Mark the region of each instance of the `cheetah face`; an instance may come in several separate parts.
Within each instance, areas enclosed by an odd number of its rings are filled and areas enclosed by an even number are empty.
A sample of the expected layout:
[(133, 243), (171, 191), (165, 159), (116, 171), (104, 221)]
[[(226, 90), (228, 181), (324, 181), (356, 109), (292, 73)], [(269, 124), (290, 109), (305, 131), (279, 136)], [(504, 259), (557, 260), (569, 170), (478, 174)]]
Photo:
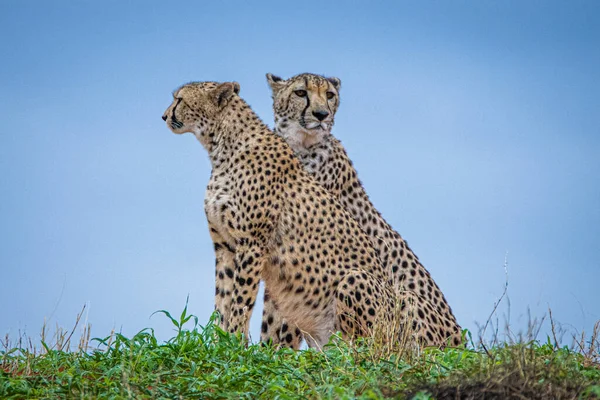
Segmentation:
[(292, 147), (296, 151), (310, 146), (321, 141), (324, 137), (330, 133), (334, 123), (334, 117), (339, 104), (339, 92), (342, 82), (337, 78), (327, 78), (314, 74), (301, 74), (286, 80), (268, 73), (267, 80), (272, 90), (276, 132), (282, 136)]
[(239, 84), (235, 82), (229, 82), (220, 84), (215, 82), (192, 82), (182, 86), (173, 92), (173, 101), (163, 114), (162, 118), (166, 123), (168, 128), (173, 132), (177, 134), (181, 134), (189, 132), (193, 133), (205, 146), (212, 141), (214, 134), (211, 129), (217, 121), (220, 113), (234, 94), (238, 94), (240, 89)]

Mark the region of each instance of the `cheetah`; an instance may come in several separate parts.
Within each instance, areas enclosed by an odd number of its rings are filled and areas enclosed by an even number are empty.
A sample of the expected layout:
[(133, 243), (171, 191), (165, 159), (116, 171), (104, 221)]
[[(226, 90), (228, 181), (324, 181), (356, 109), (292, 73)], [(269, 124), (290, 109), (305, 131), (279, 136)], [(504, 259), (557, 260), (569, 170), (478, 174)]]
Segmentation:
[[(385, 278), (397, 293), (412, 294), (421, 306), (416, 315), (433, 329), (426, 331), (422, 341), (429, 345), (443, 346), (448, 343), (458, 346), (461, 342), (461, 329), (441, 290), (406, 242), (386, 221), (371, 202), (341, 142), (331, 134), (335, 114), (339, 105), (340, 79), (305, 73), (286, 80), (268, 73), (267, 80), (272, 91), (275, 120), (275, 132), (289, 144), (304, 167), (324, 189), (333, 195), (360, 225), (379, 254), (385, 270)], [(293, 336), (290, 341), (287, 332), (287, 326), (267, 291), (265, 295), (261, 340), (282, 344), (291, 343), (295, 345), (301, 341), (300, 337)]]
[(383, 320), (395, 310), (396, 302), (393, 291), (385, 279), (379, 257), (359, 225), (332, 195), (316, 182), (301, 165), (286, 142), (266, 126), (239, 95), (240, 85), (235, 82), (192, 82), (182, 86), (173, 93), (173, 101), (162, 116), (169, 129), (176, 134), (193, 133), (207, 151), (212, 167), (211, 176), (206, 190), (204, 206), (216, 258), (216, 280), (215, 307), (221, 316), (221, 327), (230, 332), (240, 332), (247, 338), (250, 318), (256, 300), (259, 281), (264, 280), (265, 286), (275, 302), (278, 312), (288, 323), (280, 331), (288, 330), (285, 340), (289, 343), (303, 333), (310, 347), (320, 347), (327, 343), (332, 332), (340, 331), (346, 337), (368, 334), (376, 320)]

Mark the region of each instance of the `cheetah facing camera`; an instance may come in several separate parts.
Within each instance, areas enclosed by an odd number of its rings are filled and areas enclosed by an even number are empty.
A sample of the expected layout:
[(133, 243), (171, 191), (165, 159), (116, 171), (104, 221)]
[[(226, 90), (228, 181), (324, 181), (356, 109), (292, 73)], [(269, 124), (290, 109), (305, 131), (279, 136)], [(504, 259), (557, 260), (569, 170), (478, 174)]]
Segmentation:
[(290, 147), (264, 125), (243, 99), (239, 97), (239, 85), (235, 83), (194, 82), (182, 86), (174, 92), (174, 100), (162, 116), (168, 127), (176, 134), (192, 132), (207, 150), (213, 167), (205, 198), (205, 210), (216, 256), (216, 309), (221, 313), (221, 325), (226, 331), (248, 333), (248, 323), (256, 298), (259, 280), (263, 279), (279, 314), (286, 319), (287, 341), (304, 334), (310, 346), (323, 346), (333, 331), (341, 331), (345, 337), (368, 334), (375, 321), (393, 313), (395, 305), (393, 292), (386, 282), (370, 272), (380, 270), (380, 261), (367, 236), (333, 196), (315, 182), (294, 156)]
[[(304, 167), (320, 185), (333, 195), (360, 225), (379, 254), (384, 268), (383, 276), (399, 295), (413, 297), (421, 309), (416, 310), (413, 322), (417, 322), (421, 342), (430, 345), (445, 345), (448, 341), (457, 346), (461, 341), (460, 328), (444, 296), (438, 286), (403, 239), (385, 220), (370, 201), (342, 144), (330, 133), (339, 103), (340, 80), (313, 74), (301, 74), (286, 80), (267, 73), (267, 80), (272, 90), (275, 119), (275, 132), (287, 141)], [(263, 313), (263, 323), (262, 340), (272, 340), (277, 343), (289, 342), (286, 325), (267, 293), (265, 297), (265, 307)], [(290, 342), (296, 346), (302, 339), (293, 335)]]

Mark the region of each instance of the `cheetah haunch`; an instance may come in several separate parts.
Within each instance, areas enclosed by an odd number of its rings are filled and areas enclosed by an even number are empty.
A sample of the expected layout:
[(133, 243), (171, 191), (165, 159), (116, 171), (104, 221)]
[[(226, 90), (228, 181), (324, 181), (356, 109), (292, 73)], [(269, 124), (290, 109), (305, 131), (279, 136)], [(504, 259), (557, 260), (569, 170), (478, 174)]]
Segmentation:
[(289, 331), (285, 338), (289, 342), (302, 331), (310, 346), (321, 346), (327, 342), (332, 332), (341, 331), (345, 336), (366, 335), (378, 317), (390, 315), (395, 307), (392, 290), (385, 281), (368, 271), (381, 271), (380, 261), (367, 236), (333, 196), (315, 182), (298, 161), (285, 141), (268, 129), (239, 95), (239, 85), (235, 83), (195, 82), (184, 85), (175, 91), (173, 102), (162, 116), (169, 128), (176, 134), (192, 132), (208, 152), (213, 167), (205, 198), (205, 210), (216, 256), (216, 309), (221, 313), (221, 326), (231, 332), (241, 332), (247, 335), (249, 319), (256, 300), (259, 280), (262, 279), (280, 315), (286, 319)]
[[(341, 82), (338, 78), (328, 78), (313, 74), (301, 74), (286, 80), (267, 73), (267, 80), (272, 90), (275, 119), (275, 132), (289, 144), (304, 167), (322, 187), (332, 194), (361, 226), (381, 258), (383, 265), (375, 264), (367, 266), (374, 275), (383, 277), (395, 290), (396, 294), (402, 297), (412, 297), (417, 309), (409, 317), (420, 342), (432, 346), (444, 346), (448, 341), (457, 346), (461, 341), (461, 330), (443, 294), (431, 276), (403, 239), (386, 221), (372, 204), (341, 142), (331, 135), (335, 114), (338, 108)], [(280, 334), (286, 325), (272, 302), (266, 294), (261, 340), (272, 340), (277, 343), (289, 342), (289, 336)], [(293, 336), (290, 341), (295, 345), (301, 341), (301, 337)]]

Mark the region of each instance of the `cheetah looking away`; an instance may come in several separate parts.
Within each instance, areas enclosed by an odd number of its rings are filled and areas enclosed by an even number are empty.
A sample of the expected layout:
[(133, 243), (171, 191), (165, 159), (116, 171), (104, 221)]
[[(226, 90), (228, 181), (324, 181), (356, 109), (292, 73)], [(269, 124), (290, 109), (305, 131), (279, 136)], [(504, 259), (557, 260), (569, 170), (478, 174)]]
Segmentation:
[(248, 334), (248, 323), (256, 299), (259, 281), (264, 280), (265, 286), (276, 303), (278, 314), (287, 320), (288, 334), (298, 337), (302, 331), (310, 346), (321, 346), (327, 342), (332, 332), (341, 331), (345, 337), (367, 334), (375, 322), (393, 313), (396, 302), (393, 291), (383, 274), (380, 260), (368, 237), (341, 204), (306, 172), (284, 140), (268, 129), (239, 95), (238, 83), (193, 82), (182, 86), (173, 93), (174, 100), (162, 117), (170, 129), (177, 134), (192, 132), (208, 152), (212, 168), (205, 199), (205, 210), (216, 256), (216, 309), (221, 313), (221, 326), (228, 331)]
[[(272, 90), (275, 119), (275, 132), (287, 141), (306, 170), (313, 176), (319, 184), (335, 197), (359, 224), (379, 253), (385, 272), (385, 278), (397, 293), (412, 294), (421, 307), (416, 314), (424, 325), (431, 328), (423, 330), (422, 342), (429, 345), (445, 345), (449, 338), (451, 344), (457, 345), (461, 343), (461, 330), (443, 294), (428, 272), (402, 238), (385, 220), (370, 201), (341, 142), (330, 134), (339, 102), (340, 79), (311, 74), (301, 74), (286, 80), (267, 73), (267, 80)], [(293, 335), (290, 342), (287, 326), (271, 298), (270, 288), (265, 294), (261, 339), (281, 344), (290, 343), (297, 345), (302, 339)]]

